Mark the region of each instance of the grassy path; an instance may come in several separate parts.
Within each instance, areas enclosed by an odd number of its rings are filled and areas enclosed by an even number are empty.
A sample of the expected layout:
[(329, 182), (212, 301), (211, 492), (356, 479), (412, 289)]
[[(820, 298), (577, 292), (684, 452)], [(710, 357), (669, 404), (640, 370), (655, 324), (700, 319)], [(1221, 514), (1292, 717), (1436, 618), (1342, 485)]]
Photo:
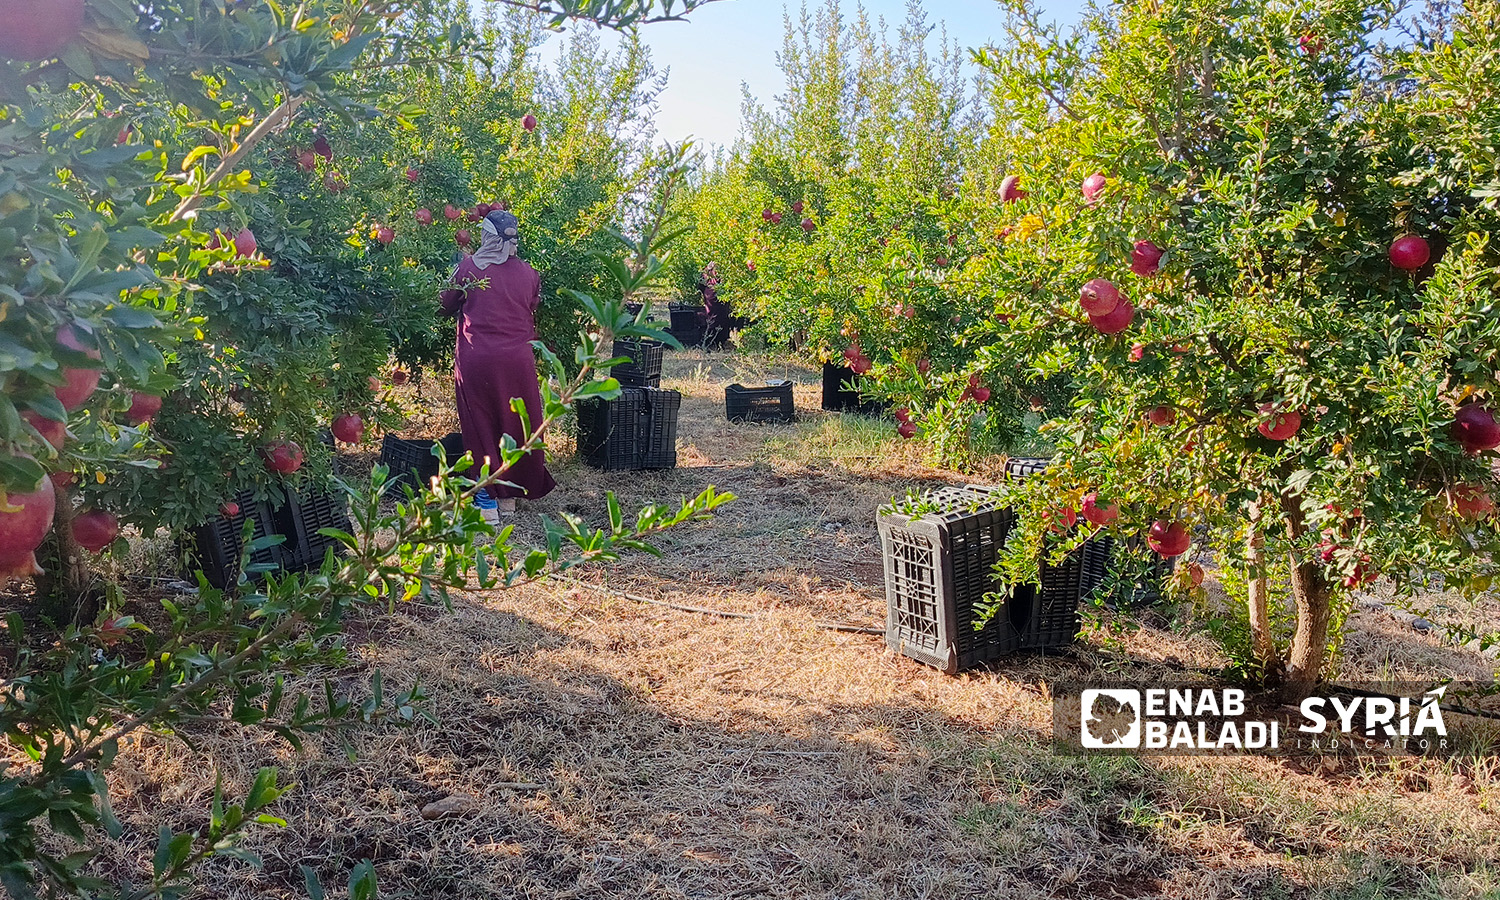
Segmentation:
[[(236, 784), (263, 764), (281, 765), (300, 786), (278, 808), (290, 827), (259, 832), (252, 847), (266, 859), (264, 872), (214, 867), (204, 897), (300, 898), (298, 864), (314, 865), (336, 883), (356, 859), (374, 858), (384, 896), (428, 898), (784, 898), (1495, 897), (1500, 890), (1500, 775), (1493, 766), (1459, 772), (1434, 763), (1307, 771), (1287, 762), (1087, 759), (1054, 756), (1045, 744), (1050, 712), (1047, 684), (1057, 677), (1112, 673), (1167, 677), (1169, 664), (1212, 665), (1218, 658), (1208, 642), (1144, 629), (1055, 658), (1021, 658), (996, 670), (949, 678), (887, 652), (879, 637), (819, 630), (816, 620), (878, 625), (884, 604), (873, 514), (894, 492), (959, 476), (928, 469), (885, 425), (819, 413), (815, 372), (773, 360), (682, 353), (668, 360), (668, 386), (684, 391), (678, 471), (603, 475), (565, 462), (557, 467), (560, 491), (521, 516), (569, 509), (593, 517), (611, 488), (632, 502), (669, 501), (712, 484), (741, 496), (716, 522), (671, 536), (660, 561), (644, 557), (582, 575), (587, 581), (664, 600), (754, 615), (731, 620), (631, 602), (585, 585), (559, 584), (466, 598), (454, 613), (415, 607), (364, 624), (342, 677), (356, 682), (378, 666), (394, 684), (421, 677), (439, 724), (353, 734), (349, 752), (329, 738), (299, 755), (270, 740), (247, 744), (229, 735), (195, 735), (196, 750), (160, 737), (124, 761), (118, 805), (130, 828), (109, 854), (118, 866), (149, 859), (156, 821), (183, 826), (182, 810), (206, 807), (216, 765)], [(792, 427), (733, 426), (723, 420), (723, 384), (791, 376), (805, 419)], [(1354, 666), (1450, 664), (1438, 644), (1369, 626), (1351, 638)], [(429, 821), (422, 807), (444, 797), (464, 798), (462, 813)]]

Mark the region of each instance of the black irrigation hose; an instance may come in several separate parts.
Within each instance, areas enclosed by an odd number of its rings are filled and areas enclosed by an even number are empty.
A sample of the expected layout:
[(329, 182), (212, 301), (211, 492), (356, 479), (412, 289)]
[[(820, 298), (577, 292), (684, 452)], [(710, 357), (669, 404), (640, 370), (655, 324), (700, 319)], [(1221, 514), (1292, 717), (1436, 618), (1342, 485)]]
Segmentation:
[[(755, 614), (726, 611), (674, 603), (617, 590), (601, 585), (565, 576), (552, 576), (552, 580), (561, 581), (596, 590), (634, 602), (658, 606), (678, 611), (714, 616), (727, 619), (752, 620), (761, 618)], [(814, 621), (813, 625), (819, 629), (847, 633), (878, 635), (884, 635), (886, 629), (832, 622)]]

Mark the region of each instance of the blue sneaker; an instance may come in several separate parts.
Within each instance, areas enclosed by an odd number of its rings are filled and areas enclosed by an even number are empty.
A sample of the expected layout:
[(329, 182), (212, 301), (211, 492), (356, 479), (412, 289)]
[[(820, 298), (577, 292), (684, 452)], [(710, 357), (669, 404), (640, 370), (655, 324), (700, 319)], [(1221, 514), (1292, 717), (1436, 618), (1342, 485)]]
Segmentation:
[(486, 490), (475, 497), (475, 505), (480, 510), (485, 521), (489, 524), (498, 524), (499, 520), (498, 501), (491, 497)]

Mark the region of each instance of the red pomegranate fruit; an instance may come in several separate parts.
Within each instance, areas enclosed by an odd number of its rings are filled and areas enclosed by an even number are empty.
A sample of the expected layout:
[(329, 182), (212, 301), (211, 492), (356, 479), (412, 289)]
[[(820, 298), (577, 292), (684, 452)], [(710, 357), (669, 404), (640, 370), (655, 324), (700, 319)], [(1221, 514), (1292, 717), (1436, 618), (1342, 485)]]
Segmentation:
[(1090, 492), (1082, 497), (1081, 512), (1084, 519), (1097, 527), (1106, 527), (1112, 524), (1118, 519), (1119, 511), (1117, 504), (1111, 503), (1103, 507), (1099, 506), (1099, 497), (1097, 492)]
[(805, 218), (800, 222), (800, 227), (806, 232), (810, 233), (816, 229), (816, 225), (811, 218)]
[(1488, 517), (1494, 514), (1496, 505), (1484, 486), (1473, 483), (1461, 483), (1448, 490), (1448, 497), (1451, 507), (1459, 517), (1469, 520), (1475, 520)]
[(1393, 242), (1388, 251), (1391, 263), (1397, 268), (1406, 271), (1414, 271), (1420, 269), (1427, 264), (1431, 256), (1430, 247), (1426, 240), (1416, 235), (1406, 235)]
[(352, 444), (358, 444), (362, 439), (365, 427), (362, 417), (356, 414), (344, 414), (334, 419), (331, 425), (331, 430), (335, 438), (345, 443)]
[(798, 199), (791, 204), (791, 209), (794, 215), (802, 215), (805, 209), (804, 202)]
[(237, 502), (231, 501), (222, 504), (219, 509), (220, 515), (225, 518), (234, 518), (240, 515), (241, 507)]
[(325, 188), (331, 193), (337, 194), (347, 189), (348, 185), (347, 179), (339, 173), (333, 172), (327, 175), (324, 182)]
[(387, 246), (394, 241), (395, 235), (394, 231), (389, 226), (381, 225), (376, 228), (375, 233), (375, 239), (383, 246)]
[(982, 404), (988, 402), (992, 395), (992, 390), (986, 387), (980, 386), (971, 389), (970, 394), (976, 403)]
[(248, 227), (241, 230), (234, 238), (233, 245), (239, 258), (250, 258), (256, 253), (258, 246), (255, 235)]
[(1155, 520), (1151, 525), (1148, 532), (1147, 545), (1155, 552), (1161, 556), (1169, 558), (1178, 556), (1186, 552), (1190, 547), (1191, 539), (1186, 526), (1180, 521)]
[(1088, 203), (1092, 205), (1096, 202), (1106, 186), (1107, 180), (1103, 173), (1096, 172), (1087, 177), (1082, 184), (1082, 193)]
[(1004, 203), (1008, 203), (1023, 199), (1029, 195), (1027, 191), (1020, 188), (1020, 176), (1011, 174), (1002, 180), (999, 190), (1000, 199)]
[(917, 433), (917, 427), (914, 422), (904, 421), (897, 425), (897, 433), (904, 439), (911, 439), (915, 437)]
[(1315, 56), (1320, 55), (1324, 47), (1323, 39), (1315, 32), (1309, 32), (1300, 36), (1298, 40), (1299, 49), (1306, 55), (1311, 56)]
[(56, 450), (61, 450), (66, 442), (67, 434), (67, 423), (49, 419), (34, 411), (28, 410), (21, 413), (22, 418), (29, 424)]
[(455, 221), (463, 216), (463, 211), (450, 204), (445, 204), (444, 211), (445, 218), (451, 221)]
[(1121, 333), (1129, 327), (1133, 319), (1135, 309), (1129, 301), (1122, 298), (1116, 307), (1109, 313), (1103, 316), (1090, 316), (1090, 322), (1093, 327), (1102, 334), (1111, 335)]
[(538, 126), (538, 119), (532, 114), (529, 113), (522, 118), (522, 127), (529, 133), (534, 132)]
[(85, 0), (0, 0), (0, 57), (23, 61), (38, 61), (54, 57), (78, 35), (84, 24)]
[(1078, 515), (1074, 509), (1067, 507), (1050, 511), (1047, 515), (1047, 520), (1049, 524), (1049, 530), (1058, 534), (1065, 534), (1073, 528), (1077, 521)]
[(310, 149), (306, 149), (299, 152), (297, 159), (298, 168), (305, 173), (311, 173), (316, 167), (316, 163), (317, 155)]
[(116, 539), (120, 530), (117, 518), (112, 514), (102, 510), (92, 509), (80, 513), (73, 519), (71, 529), (74, 540), (88, 552), (96, 553), (108, 546)]
[(410, 374), (404, 369), (398, 368), (392, 371), (390, 380), (394, 384), (399, 386), (407, 383), (410, 378)]
[(162, 407), (163, 400), (160, 396), (139, 392), (133, 392), (131, 405), (125, 415), (126, 421), (133, 426), (138, 426), (153, 419)]
[(471, 232), (467, 229), (459, 229), (455, 235), (455, 240), (458, 245), (462, 247), (469, 247), (472, 243), (472, 237)]
[(1135, 343), (1132, 347), (1129, 353), (1129, 360), (1132, 362), (1139, 362), (1143, 359), (1145, 350), (1145, 345), (1141, 343)]
[(1165, 254), (1162, 249), (1149, 240), (1140, 240), (1133, 245), (1131, 259), (1131, 271), (1139, 277), (1150, 277), (1159, 273), (1161, 260)]
[(315, 139), (312, 148), (316, 154), (322, 157), (326, 160), (332, 160), (333, 152), (330, 142), (324, 134), (318, 134)]
[(35, 488), (24, 493), (14, 487), (7, 486), (4, 506), (12, 511), (0, 510), (0, 578), (38, 574), (41, 572), (33, 554), (52, 527), (56, 506), (56, 487), (52, 478), (43, 478)]
[(1301, 427), (1301, 415), (1298, 411), (1275, 412), (1273, 405), (1268, 403), (1261, 406), (1259, 411), (1264, 415), (1270, 415), (1269, 420), (1259, 423), (1257, 430), (1262, 436), (1275, 441), (1286, 441), (1295, 435)]
[(1193, 588), (1201, 587), (1205, 578), (1205, 572), (1200, 564), (1195, 562), (1189, 564), (1187, 568), (1188, 579)]
[(299, 445), (291, 441), (275, 441), (263, 447), (263, 455), (267, 468), (274, 472), (282, 474), (293, 474), (302, 467), (304, 460), (304, 454)]
[(417, 222), (425, 226), (432, 224), (434, 219), (432, 212), (425, 208), (417, 210), (414, 215)]
[[(65, 380), (64, 385), (55, 388), (54, 393), (66, 409), (71, 412), (84, 404), (97, 388), (101, 375), (100, 369), (84, 368), (66, 368), (61, 372)], [(84, 353), (89, 359), (100, 360), (99, 350), (84, 346), (72, 326), (66, 326), (57, 333), (58, 344), (68, 349)]]
[(1171, 426), (1176, 421), (1176, 413), (1175, 409), (1169, 406), (1161, 405), (1155, 407), (1149, 411), (1147, 417), (1151, 424), (1161, 427)]
[(1450, 429), (1451, 436), (1471, 455), (1500, 446), (1500, 427), (1487, 407), (1477, 404), (1470, 404), (1459, 409), (1455, 415), (1455, 420)]
[(924, 376), (931, 372), (932, 364), (930, 359), (924, 358), (917, 362), (917, 369), (918, 373)]
[(1080, 303), (1086, 313), (1091, 317), (1099, 317), (1106, 316), (1113, 312), (1121, 302), (1120, 290), (1110, 281), (1102, 278), (1096, 278), (1085, 283), (1080, 291)]
[(409, 167), (406, 171), (406, 177), (409, 183), (416, 183), (420, 180), (421, 174), (420, 170), (414, 167)]

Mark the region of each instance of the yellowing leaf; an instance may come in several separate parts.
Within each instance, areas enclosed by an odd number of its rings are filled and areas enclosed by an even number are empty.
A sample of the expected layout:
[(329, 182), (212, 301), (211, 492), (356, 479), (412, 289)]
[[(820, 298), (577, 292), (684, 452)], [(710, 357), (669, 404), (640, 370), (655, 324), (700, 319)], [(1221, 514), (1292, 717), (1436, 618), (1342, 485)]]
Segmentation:
[(106, 474), (102, 471), (96, 471), (96, 475), (95, 475), (97, 483), (103, 485), (106, 481)]

